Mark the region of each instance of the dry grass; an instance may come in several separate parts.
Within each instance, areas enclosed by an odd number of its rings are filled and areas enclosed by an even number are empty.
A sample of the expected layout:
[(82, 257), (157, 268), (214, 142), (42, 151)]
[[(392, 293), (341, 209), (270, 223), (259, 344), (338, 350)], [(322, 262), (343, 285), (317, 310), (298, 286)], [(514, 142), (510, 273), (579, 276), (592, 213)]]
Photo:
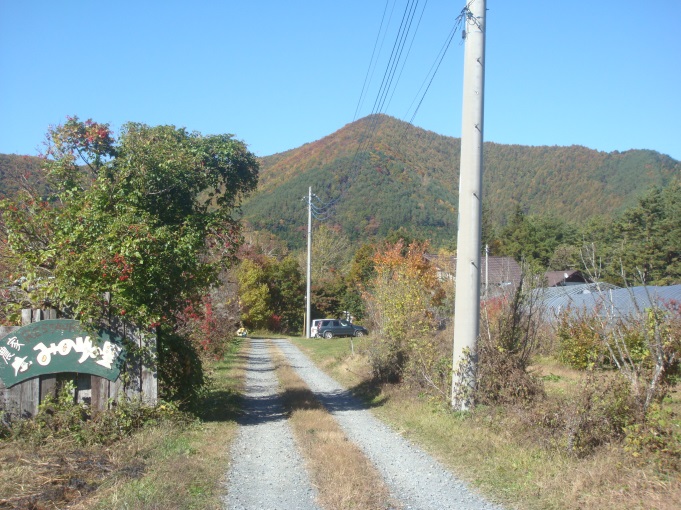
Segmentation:
[(0, 508), (33, 510), (71, 507), (78, 510), (123, 508), (128, 509), (222, 509), (223, 480), (227, 469), (229, 446), (237, 431), (235, 416), (238, 395), (244, 380), (243, 359), (238, 352), (231, 352), (225, 361), (213, 367), (214, 386), (208, 401), (209, 412), (203, 417), (205, 421), (186, 427), (168, 422), (147, 427), (132, 436), (109, 446), (79, 447), (75, 441), (52, 441), (42, 447), (21, 441), (5, 441), (0, 444)]
[(362, 509), (373, 510), (381, 508), (398, 508), (397, 503), (391, 499), (387, 488), (377, 470), (356, 445), (349, 441), (335, 420), (316, 399), (314, 395), (287, 362), (285, 358), (277, 348), (272, 346), (272, 353), (281, 387), (283, 399), (290, 413), (289, 422), (306, 463), (314, 484), (317, 488), (319, 502), (326, 509)]
[(502, 414), (492, 409), (480, 410), (473, 415), (463, 416), (437, 410), (398, 386), (386, 387), (384, 391), (385, 405), (374, 410), (378, 415), (389, 422), (409, 439), (419, 443), (460, 477), (478, 487), (482, 492), (517, 508), (543, 510), (556, 509), (567, 510), (590, 509), (614, 510), (631, 509), (654, 509), (663, 510), (681, 508), (681, 479), (678, 474), (662, 474), (653, 463), (637, 460), (617, 446), (603, 447), (590, 457), (580, 459), (557, 450), (545, 448), (533, 443), (532, 431), (528, 428), (523, 416), (511, 413)]
[[(473, 413), (464, 415), (453, 413), (443, 404), (437, 405), (401, 385), (385, 385), (377, 388), (371, 395), (373, 402), (382, 402), (373, 411), (406, 437), (420, 444), (461, 478), (470, 482), (484, 493), (514, 508), (545, 510), (614, 509), (651, 509), (666, 510), (681, 508), (681, 473), (662, 470), (653, 456), (634, 457), (617, 444), (602, 447), (586, 458), (578, 458), (546, 440), (531, 424), (530, 409), (479, 408)], [(549, 402), (553, 399), (563, 400), (577, 389), (584, 375), (547, 358), (540, 361), (531, 369), (543, 377)], [(353, 373), (362, 374), (360, 356), (351, 357), (346, 348), (344, 356), (340, 348), (331, 354), (334, 362), (327, 365), (331, 376), (349, 378), (343, 360), (347, 360), (355, 366)], [(671, 409), (681, 413), (681, 398), (676, 390), (672, 395)], [(305, 351), (314, 351), (316, 344), (296, 341)], [(359, 377), (347, 383), (351, 387), (358, 387), (361, 381)]]
[(74, 442), (61, 440), (52, 442), (48, 447), (40, 447), (21, 441), (4, 442), (0, 448), (0, 508), (42, 508), (53, 502), (60, 506), (75, 501), (92, 492), (106, 479), (120, 474), (119, 467), (113, 459), (109, 449), (95, 448), (79, 448)]

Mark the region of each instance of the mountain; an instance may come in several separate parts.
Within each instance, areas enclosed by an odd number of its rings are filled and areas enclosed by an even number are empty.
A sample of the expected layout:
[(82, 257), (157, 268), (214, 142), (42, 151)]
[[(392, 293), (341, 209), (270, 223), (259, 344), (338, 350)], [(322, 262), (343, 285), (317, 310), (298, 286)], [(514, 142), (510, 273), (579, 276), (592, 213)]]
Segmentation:
[(0, 198), (9, 197), (19, 189), (23, 181), (33, 182), (39, 190), (45, 189), (45, 184), (41, 175), (40, 168), (43, 163), (43, 159), (38, 157), (11, 154), (11, 155), (0, 154)]
[[(302, 198), (307, 196), (309, 185), (322, 202), (333, 205), (320, 216), (332, 227), (344, 230), (353, 241), (360, 243), (401, 228), (418, 237), (430, 239), (435, 247), (448, 244), (456, 237), (460, 139), (439, 135), (385, 115), (373, 115), (349, 124), (330, 135), (292, 150), (262, 158), (259, 188), (243, 205), (243, 217), (252, 229), (269, 231), (296, 247), (305, 246), (308, 210)], [(593, 216), (612, 217), (636, 203), (637, 198), (652, 186), (665, 187), (673, 178), (681, 176), (681, 162), (651, 150), (635, 150), (605, 153), (578, 146), (562, 147), (507, 145), (488, 142), (484, 144), (484, 175), (483, 200), (491, 222), (503, 225), (519, 206), (527, 214), (550, 215), (581, 224)], [(24, 179), (40, 179), (41, 158), (0, 154), (0, 197), (11, 195)]]
[[(460, 139), (439, 135), (385, 115), (374, 115), (349, 124), (327, 137), (292, 150), (262, 158), (259, 190), (243, 205), (243, 217), (252, 229), (270, 231), (295, 246), (304, 246), (307, 220), (306, 203), (300, 199), (307, 196), (308, 186), (325, 203), (333, 203), (329, 211), (323, 215), (330, 224), (345, 231), (352, 239), (360, 242), (373, 237), (382, 237), (401, 227), (438, 245), (445, 244), (456, 236)], [(483, 201), (492, 221), (503, 225), (518, 206), (528, 214), (551, 215), (579, 223), (593, 216), (611, 217), (636, 203), (637, 197), (652, 186), (665, 186), (675, 177), (681, 176), (681, 162), (651, 150), (634, 150), (606, 153), (579, 146), (562, 147), (507, 145), (488, 142), (484, 144)]]

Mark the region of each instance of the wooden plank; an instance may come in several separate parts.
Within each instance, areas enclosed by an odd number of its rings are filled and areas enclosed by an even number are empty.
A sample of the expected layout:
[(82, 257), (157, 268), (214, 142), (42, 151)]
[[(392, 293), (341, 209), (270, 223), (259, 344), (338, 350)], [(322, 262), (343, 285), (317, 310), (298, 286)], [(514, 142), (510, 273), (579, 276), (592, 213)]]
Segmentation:
[(46, 396), (50, 395), (56, 398), (57, 390), (57, 379), (56, 374), (51, 374), (49, 375), (43, 375), (39, 377), (39, 386), (40, 388), (39, 401), (42, 402)]
[(33, 314), (31, 309), (22, 309), (22, 326), (29, 325), (32, 321)]
[(92, 385), (92, 378), (96, 377), (89, 374), (77, 374), (76, 391), (76, 401), (79, 403), (83, 403), (91, 405)]
[(141, 397), (144, 402), (151, 405), (156, 405), (158, 398), (158, 388), (157, 373), (155, 364), (157, 353), (157, 339), (156, 335), (149, 335), (144, 338), (144, 346), (150, 351), (154, 363), (153, 367), (147, 366), (146, 364), (142, 366), (141, 375)]
[(18, 329), (20, 328), (17, 326), (0, 326), (0, 338), (1, 338)]
[(5, 407), (5, 411), (13, 418), (20, 416), (21, 385), (16, 385), (11, 388), (6, 390), (4, 403)]
[[(38, 378), (32, 378), (12, 388), (17, 388), (16, 392), (13, 397), (16, 399), (17, 405), (16, 407), (18, 416), (22, 418), (33, 418), (37, 413), (38, 405), (40, 401), (40, 382)], [(32, 323), (34, 317), (33, 310), (29, 309), (22, 309), (22, 326)]]
[(115, 400), (113, 401), (118, 401), (124, 394), (125, 389), (122, 381), (120, 377), (115, 381), (107, 381), (109, 384), (109, 388), (108, 392), (109, 394), (109, 398)]
[(37, 414), (40, 394), (40, 382), (37, 376), (18, 385), (19, 389), (19, 416), (23, 418), (33, 418)]
[(109, 382), (107, 379), (97, 376), (91, 376), (91, 409), (94, 411), (100, 411), (108, 409), (109, 393)]
[[(130, 383), (126, 389), (126, 394), (130, 399), (137, 398), (141, 398), (142, 386), (142, 379), (143, 365), (142, 360), (138, 357), (134, 362), (131, 371)], [(133, 327), (129, 325), (126, 325), (126, 336), (133, 341), (138, 348), (140, 348), (144, 345), (142, 336), (138, 328)]]

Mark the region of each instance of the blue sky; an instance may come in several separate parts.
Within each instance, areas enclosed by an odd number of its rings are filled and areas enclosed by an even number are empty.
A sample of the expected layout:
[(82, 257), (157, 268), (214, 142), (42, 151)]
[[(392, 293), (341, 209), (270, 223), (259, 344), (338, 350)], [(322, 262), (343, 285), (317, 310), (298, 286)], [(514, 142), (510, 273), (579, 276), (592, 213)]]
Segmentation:
[[(49, 125), (63, 122), (68, 114), (108, 123), (116, 130), (127, 121), (181, 126), (207, 134), (229, 133), (246, 142), (255, 154), (264, 156), (291, 149), (321, 138), (353, 122), (386, 4), (386, 0), (300, 0), (90, 1), (0, 0), (0, 153), (36, 154)], [(581, 145), (600, 150), (653, 149), (681, 160), (681, 1), (602, 0), (597, 2), (527, 0), (488, 0), (486, 69), (485, 140), (507, 144), (536, 145)], [(423, 14), (400, 78), (381, 112), (410, 121), (422, 85), (466, 0), (420, 0), (416, 18)], [(415, 118), (413, 124), (444, 135), (460, 136), (463, 46), (457, 34)], [(370, 114), (407, 0), (389, 0), (387, 11), (395, 10), (357, 118)]]

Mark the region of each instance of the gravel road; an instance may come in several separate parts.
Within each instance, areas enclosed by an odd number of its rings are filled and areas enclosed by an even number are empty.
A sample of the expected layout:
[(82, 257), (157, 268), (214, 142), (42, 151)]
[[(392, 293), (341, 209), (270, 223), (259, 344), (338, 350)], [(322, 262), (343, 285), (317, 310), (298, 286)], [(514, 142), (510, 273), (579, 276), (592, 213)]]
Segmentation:
[(278, 383), (268, 351), (267, 341), (254, 339), (251, 344), (246, 373), (246, 385), (243, 417), (240, 421), (239, 433), (232, 447), (230, 465), (227, 480), (227, 494), (224, 499), (225, 507), (231, 510), (290, 509), (311, 510), (320, 508), (315, 504), (316, 493), (311, 485), (297, 449), (278, 394)]
[(246, 416), (232, 451), (233, 462), (229, 473), (228, 494), (225, 500), (228, 509), (246, 508), (253, 509), (278, 508), (314, 508), (314, 493), (298, 455), (276, 394), (276, 380), (267, 350), (267, 342), (272, 342), (280, 348), (299, 375), (336, 419), (348, 437), (360, 447), (381, 473), (393, 496), (406, 509), (501, 510), (501, 507), (489, 502), (470, 490), (432, 457), (406, 440), (372, 415), (360, 401), (314, 365), (300, 350), (286, 339), (252, 340), (252, 350), (249, 360), (247, 383)]

